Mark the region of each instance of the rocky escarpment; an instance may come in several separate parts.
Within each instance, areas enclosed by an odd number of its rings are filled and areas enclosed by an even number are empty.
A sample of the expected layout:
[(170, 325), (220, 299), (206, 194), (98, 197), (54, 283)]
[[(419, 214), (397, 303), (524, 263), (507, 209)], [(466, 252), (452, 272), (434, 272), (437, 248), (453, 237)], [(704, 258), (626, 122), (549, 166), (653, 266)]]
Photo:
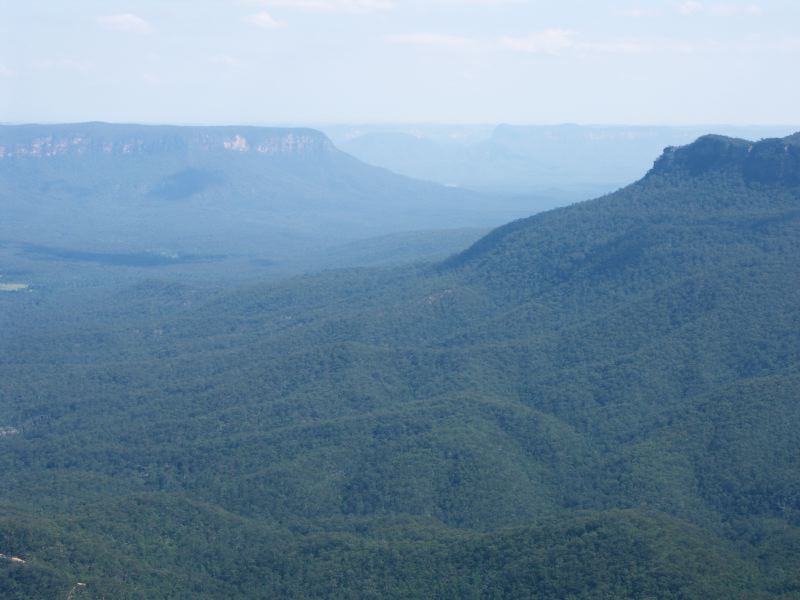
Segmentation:
[(163, 153), (193, 153), (204, 152), (251, 153), (272, 156), (313, 156), (328, 153), (334, 146), (323, 133), (309, 129), (301, 129), (246, 127), (187, 127), (120, 125), (98, 123), (69, 125), (25, 125), (0, 127), (0, 159), (23, 158), (50, 158), (76, 156), (109, 155), (145, 155)]
[(703, 136), (693, 143), (682, 147), (668, 147), (655, 163), (647, 177), (657, 176), (684, 175), (696, 176), (712, 172), (738, 173), (748, 182), (765, 184), (800, 185), (800, 132), (785, 138), (766, 139), (756, 142), (713, 135)]

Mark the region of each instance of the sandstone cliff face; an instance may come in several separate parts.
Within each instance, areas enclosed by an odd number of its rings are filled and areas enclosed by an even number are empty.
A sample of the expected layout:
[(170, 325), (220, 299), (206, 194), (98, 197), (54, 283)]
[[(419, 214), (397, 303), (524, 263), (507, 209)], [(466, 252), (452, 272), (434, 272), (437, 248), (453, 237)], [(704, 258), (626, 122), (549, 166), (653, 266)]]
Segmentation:
[(23, 158), (48, 158), (70, 156), (113, 155), (146, 155), (167, 152), (189, 153), (206, 152), (251, 153), (272, 156), (300, 157), (324, 154), (335, 148), (324, 134), (310, 129), (289, 129), (246, 127), (180, 127), (111, 125), (99, 123), (51, 126), (28, 125), (0, 127), (0, 159)]

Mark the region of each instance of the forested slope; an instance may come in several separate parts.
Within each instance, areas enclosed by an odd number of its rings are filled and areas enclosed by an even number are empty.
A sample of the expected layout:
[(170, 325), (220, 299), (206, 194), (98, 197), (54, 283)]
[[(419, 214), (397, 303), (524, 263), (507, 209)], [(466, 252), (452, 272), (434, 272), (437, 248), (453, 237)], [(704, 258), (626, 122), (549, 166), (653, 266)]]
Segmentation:
[[(60, 597), (77, 581), (86, 582), (85, 597), (284, 597), (800, 598), (800, 409), (797, 400), (800, 389), (800, 140), (796, 137), (757, 143), (710, 136), (684, 148), (668, 149), (643, 180), (607, 197), (532, 217), (497, 229), (461, 254), (435, 265), (339, 272), (241, 290), (185, 307), (138, 287), (112, 308), (87, 304), (94, 318), (77, 329), (66, 324), (26, 331), (21, 325), (2, 334), (0, 424), (17, 432), (0, 438), (2, 472), (0, 552), (26, 559), (27, 564), (1, 562), (0, 590), (12, 598)], [(31, 295), (2, 298), (3, 302), (35, 302)]]

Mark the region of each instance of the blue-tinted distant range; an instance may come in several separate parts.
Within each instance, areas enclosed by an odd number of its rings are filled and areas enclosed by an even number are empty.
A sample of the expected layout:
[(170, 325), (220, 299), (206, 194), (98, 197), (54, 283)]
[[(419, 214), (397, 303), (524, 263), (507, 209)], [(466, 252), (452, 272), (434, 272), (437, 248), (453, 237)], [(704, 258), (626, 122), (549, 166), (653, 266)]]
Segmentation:
[[(529, 199), (507, 196), (502, 198), (408, 178), (364, 163), (337, 149), (321, 131), (297, 128), (154, 126), (87, 123), (83, 124), (0, 126), (0, 258), (40, 273), (43, 261), (131, 267), (179, 267), (241, 278), (243, 272), (286, 269), (350, 264), (354, 255), (368, 254), (359, 264), (417, 258), (457, 251), (482, 234), (485, 228), (535, 211)], [(443, 229), (430, 237), (422, 232)], [(396, 235), (415, 232), (410, 238)]]
[(65, 122), (90, 121), (201, 124), (282, 124), (390, 122), (500, 123), (740, 124), (797, 122), (798, 88), (794, 75), (800, 56), (800, 4), (794, 0), (619, 0), (543, 2), (536, 0), (97, 0), (4, 2), (0, 24), (0, 122)]
[(527, 197), (526, 207), (533, 212), (597, 196), (615, 190), (640, 177), (650, 168), (655, 157), (666, 147), (686, 144), (709, 132), (747, 139), (782, 137), (800, 129), (800, 126), (756, 126), (704, 125), (688, 127), (602, 126), (567, 125), (552, 126), (455, 126), (405, 125), (333, 126), (324, 128), (340, 148), (364, 161), (411, 177), (433, 181), (452, 187), (463, 187), (494, 194)]

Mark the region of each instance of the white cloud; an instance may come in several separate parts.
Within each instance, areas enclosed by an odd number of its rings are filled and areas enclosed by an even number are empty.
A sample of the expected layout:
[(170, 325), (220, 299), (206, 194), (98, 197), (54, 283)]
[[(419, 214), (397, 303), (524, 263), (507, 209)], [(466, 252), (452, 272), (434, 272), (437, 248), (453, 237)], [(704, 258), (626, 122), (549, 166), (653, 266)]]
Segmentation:
[(148, 34), (152, 31), (152, 27), (147, 21), (136, 15), (129, 13), (122, 14), (102, 16), (96, 18), (97, 22), (104, 27), (111, 30), (128, 32), (140, 34)]
[(763, 10), (761, 6), (756, 4), (713, 4), (706, 9), (711, 16), (757, 16), (763, 14)]
[(792, 37), (785, 37), (779, 41), (778, 46), (780, 50), (791, 52), (800, 52), (800, 36), (796, 36)]
[(716, 3), (710, 4), (694, 0), (686, 0), (676, 6), (679, 14), (686, 16), (699, 15), (704, 15), (718, 17), (753, 16), (757, 16), (763, 14), (763, 9), (759, 4), (725, 3)]
[(589, 39), (576, 32), (562, 29), (549, 29), (520, 37), (502, 37), (499, 44), (506, 49), (524, 53), (551, 55), (566, 55), (623, 54), (632, 55), (663, 52), (690, 54), (702, 48), (715, 48), (715, 42), (706, 42), (700, 46), (689, 41), (673, 38), (654, 37), (650, 38), (623, 38)]
[(280, 29), (286, 26), (285, 23), (276, 19), (266, 11), (261, 11), (261, 12), (248, 16), (245, 20), (250, 24), (261, 29), (270, 30)]
[(16, 72), (12, 69), (3, 64), (0, 64), (0, 77), (12, 77), (16, 75)]
[(429, 1), (441, 4), (473, 5), (497, 6), (511, 4), (527, 4), (529, 0), (429, 0)]
[(393, 9), (396, 5), (394, 0), (246, 0), (251, 4), (255, 4), (263, 6), (297, 9), (307, 12), (365, 14)]
[(471, 50), (492, 51), (502, 49), (520, 53), (556, 56), (571, 55), (575, 56), (606, 55), (637, 55), (655, 53), (668, 53), (691, 54), (703, 49), (713, 49), (719, 47), (716, 42), (707, 40), (701, 43), (697, 43), (677, 38), (657, 37), (633, 38), (589, 38), (575, 31), (558, 28), (551, 28), (521, 36), (509, 36), (481, 39), (457, 35), (434, 33), (416, 33), (388, 36), (384, 38), (391, 43), (445, 48), (455, 50)]
[(409, 34), (391, 35), (385, 38), (392, 43), (399, 44), (426, 46), (435, 46), (453, 49), (463, 49), (475, 45), (475, 40), (468, 37), (445, 34), (431, 33), (413, 33)]
[(683, 15), (691, 15), (703, 12), (704, 8), (703, 3), (695, 0), (689, 0), (681, 3), (677, 8), (678, 12)]
[(505, 37), (501, 38), (501, 45), (509, 49), (520, 52), (538, 54), (549, 54), (551, 55), (560, 54), (568, 50), (576, 48), (579, 43), (575, 32), (563, 29), (554, 28), (532, 33), (526, 36), (520, 37)]
[(35, 65), (37, 69), (46, 70), (58, 69), (82, 73), (87, 73), (91, 70), (91, 66), (89, 63), (68, 58), (59, 58), (57, 59), (45, 59), (40, 61)]
[(616, 13), (620, 16), (634, 18), (643, 18), (660, 16), (663, 12), (657, 8), (636, 6), (630, 8), (621, 10)]
[(213, 56), (210, 60), (212, 64), (231, 68), (235, 68), (241, 66), (241, 60), (234, 56), (224, 54), (222, 55)]

